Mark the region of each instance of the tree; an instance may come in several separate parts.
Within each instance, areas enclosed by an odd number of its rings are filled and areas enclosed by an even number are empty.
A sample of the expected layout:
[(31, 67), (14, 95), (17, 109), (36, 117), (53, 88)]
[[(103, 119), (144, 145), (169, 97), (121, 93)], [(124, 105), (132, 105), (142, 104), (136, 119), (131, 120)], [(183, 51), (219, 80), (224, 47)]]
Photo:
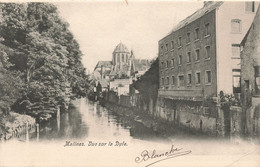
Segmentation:
[(143, 98), (147, 103), (150, 97), (154, 100), (157, 98), (158, 91), (159, 85), (159, 62), (158, 57), (151, 65), (151, 66), (147, 72), (143, 75), (136, 81), (133, 84), (134, 88), (138, 90), (141, 94)]
[(89, 88), (88, 79), (85, 73), (85, 69), (82, 64), (81, 60), (82, 54), (79, 45), (74, 38), (68, 28), (68, 23), (61, 20), (58, 14), (56, 6), (49, 3), (24, 3), (22, 4), (8, 3), (1, 4), (2, 16), (0, 23), (0, 35), (4, 39), (3, 44), (10, 48), (12, 48), (14, 53), (12, 55), (8, 55), (9, 59), (13, 66), (8, 69), (14, 72), (19, 72), (19, 75), (24, 84), (24, 87), (22, 95), (16, 102), (13, 109), (24, 113), (32, 113), (37, 115), (40, 112), (44, 111), (48, 112), (52, 111), (56, 111), (55, 107), (60, 105), (63, 106), (67, 105), (72, 98), (80, 96), (85, 96), (88, 88)]
[[(10, 107), (16, 100), (18, 98), (21, 96), (21, 89), (23, 84), (17, 73), (7, 70), (11, 65), (9, 61), (8, 62), (8, 57), (6, 53), (4, 51), (0, 51), (0, 112), (2, 112), (7, 115), (9, 114), (10, 108)], [(0, 44), (0, 49), (2, 49), (1, 45)]]

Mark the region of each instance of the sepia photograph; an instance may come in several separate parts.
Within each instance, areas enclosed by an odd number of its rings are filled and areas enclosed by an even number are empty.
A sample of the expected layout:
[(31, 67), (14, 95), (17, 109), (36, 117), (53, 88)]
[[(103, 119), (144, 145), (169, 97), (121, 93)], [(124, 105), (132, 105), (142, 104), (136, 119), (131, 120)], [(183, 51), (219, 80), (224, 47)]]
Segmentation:
[(254, 167), (260, 167), (260, 1), (213, 1), (139, 0), (98, 0), (30, 1), (0, 1), (0, 167), (109, 167)]

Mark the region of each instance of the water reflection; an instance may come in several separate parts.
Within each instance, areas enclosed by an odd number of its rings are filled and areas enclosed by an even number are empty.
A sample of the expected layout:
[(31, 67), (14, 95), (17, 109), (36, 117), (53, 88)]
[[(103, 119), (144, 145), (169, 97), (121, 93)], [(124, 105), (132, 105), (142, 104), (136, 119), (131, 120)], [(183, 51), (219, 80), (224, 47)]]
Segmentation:
[(40, 140), (51, 140), (64, 139), (62, 140), (73, 139), (95, 138), (102, 139), (109, 139), (113, 138), (120, 139), (131, 139), (135, 138), (148, 140), (153, 139), (162, 139), (162, 137), (155, 133), (150, 129), (143, 126), (142, 124), (131, 121), (116, 115), (115, 112), (111, 111), (100, 105), (87, 99), (83, 98), (75, 101), (73, 103), (70, 107), (69, 111), (60, 115), (60, 121), (55, 119), (45, 124), (41, 124), (40, 129)]

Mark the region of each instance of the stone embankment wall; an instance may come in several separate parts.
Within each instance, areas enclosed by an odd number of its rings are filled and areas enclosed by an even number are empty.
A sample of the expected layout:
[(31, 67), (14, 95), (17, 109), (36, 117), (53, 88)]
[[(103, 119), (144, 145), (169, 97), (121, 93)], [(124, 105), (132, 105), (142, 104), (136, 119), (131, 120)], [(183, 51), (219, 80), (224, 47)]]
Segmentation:
[[(205, 134), (211, 136), (215, 136), (237, 138), (242, 136), (244, 132), (244, 126), (243, 113), (241, 107), (233, 106), (226, 108), (217, 103), (212, 101), (200, 102), (192, 102), (168, 100), (158, 99), (154, 102), (151, 98), (147, 103), (143, 100), (140, 94), (135, 94), (131, 96), (127, 95), (122, 95), (119, 97), (113, 92), (108, 92), (105, 96), (104, 100), (112, 104), (122, 106), (122, 107), (137, 111), (147, 115), (150, 117), (156, 119), (153, 121), (163, 121), (174, 129), (178, 128), (182, 129), (187, 130), (194, 133), (200, 133)], [(255, 105), (249, 109), (251, 112), (248, 119), (249, 128), (252, 135), (259, 135), (260, 131), (259, 130), (260, 125), (259, 112), (254, 112), (257, 108), (259, 111), (259, 106)]]

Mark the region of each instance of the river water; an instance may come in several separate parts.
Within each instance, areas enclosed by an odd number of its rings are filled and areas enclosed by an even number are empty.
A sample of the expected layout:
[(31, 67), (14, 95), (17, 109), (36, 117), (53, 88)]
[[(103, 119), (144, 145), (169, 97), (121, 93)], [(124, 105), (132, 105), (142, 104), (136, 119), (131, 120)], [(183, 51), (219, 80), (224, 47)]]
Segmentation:
[(145, 127), (139, 123), (134, 123), (131, 121), (126, 121), (120, 117), (115, 114), (114, 112), (107, 109), (96, 102), (91, 101), (86, 98), (82, 98), (74, 101), (68, 112), (62, 113), (60, 118), (60, 122), (54, 119), (45, 124), (41, 124), (40, 127), (39, 141), (52, 140), (84, 139), (88, 138), (95, 139), (104, 139), (102, 140), (111, 139), (119, 139), (130, 140), (134, 139), (149, 140), (168, 140), (159, 134), (155, 133), (150, 129)]
[[(38, 142), (34, 141), (38, 138), (31, 134), (29, 142), (12, 141), (0, 144), (0, 166), (60, 166), (64, 167), (77, 166), (99, 166), (120, 167), (125, 166), (142, 167), (152, 165), (157, 167), (162, 166), (168, 167), (175, 166), (187, 166), (192, 167), (205, 166), (218, 167), (235, 166), (237, 167), (248, 166), (256, 167), (260, 157), (260, 146), (242, 141), (231, 142), (222, 140), (214, 140), (194, 139), (194, 136), (181, 133), (173, 134), (173, 136), (168, 137), (158, 134), (143, 126), (142, 124), (131, 121), (127, 121), (116, 115), (115, 112), (108, 110), (104, 107), (100, 106), (97, 102), (92, 102), (85, 98), (74, 101), (72, 106), (67, 113), (61, 113), (60, 121), (53, 119), (45, 124), (41, 124)], [(155, 152), (159, 155), (170, 151), (173, 146), (179, 150), (191, 152), (187, 155), (161, 161), (164, 157), (140, 162), (135, 159), (142, 157), (142, 153), (148, 151), (150, 155)], [(67, 141), (85, 143), (84, 147), (80, 146), (66, 146)], [(127, 143), (119, 147), (116, 143)], [(98, 143), (94, 146), (89, 142)], [(105, 146), (98, 144), (106, 142)]]

